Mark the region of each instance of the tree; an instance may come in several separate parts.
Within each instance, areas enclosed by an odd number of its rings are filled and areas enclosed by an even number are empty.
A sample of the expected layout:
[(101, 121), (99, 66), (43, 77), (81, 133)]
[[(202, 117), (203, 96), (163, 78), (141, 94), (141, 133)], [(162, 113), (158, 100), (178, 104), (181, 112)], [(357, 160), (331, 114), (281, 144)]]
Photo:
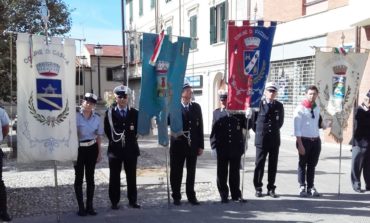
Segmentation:
[[(44, 34), (44, 28), (40, 12), (41, 0), (0, 0), (0, 17), (1, 15), (0, 24), (0, 100), (9, 102), (15, 97), (10, 90), (10, 84), (11, 78), (13, 83), (13, 92), (16, 92), (16, 62), (15, 43), (16, 35), (8, 32), (21, 32), (33, 34)], [(69, 32), (72, 24), (71, 15), (72, 9), (61, 0), (46, 0), (49, 11), (48, 34), (52, 36), (59, 36)], [(10, 58), (10, 40), (12, 43), (12, 58)], [(11, 75), (10, 63), (11, 59), (13, 66), (13, 75)]]

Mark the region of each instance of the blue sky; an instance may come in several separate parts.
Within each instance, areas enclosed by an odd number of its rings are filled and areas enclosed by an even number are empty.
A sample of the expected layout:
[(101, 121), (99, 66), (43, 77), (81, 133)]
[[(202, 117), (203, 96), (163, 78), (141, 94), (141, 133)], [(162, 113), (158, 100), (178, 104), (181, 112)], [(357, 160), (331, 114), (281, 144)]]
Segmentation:
[(72, 19), (72, 27), (71, 31), (68, 35), (74, 38), (86, 38), (86, 44), (89, 43), (94, 44), (98, 43), (103, 44), (122, 45), (122, 39), (121, 30), (122, 26), (121, 21), (121, 0), (64, 0), (65, 3), (75, 10), (71, 13)]

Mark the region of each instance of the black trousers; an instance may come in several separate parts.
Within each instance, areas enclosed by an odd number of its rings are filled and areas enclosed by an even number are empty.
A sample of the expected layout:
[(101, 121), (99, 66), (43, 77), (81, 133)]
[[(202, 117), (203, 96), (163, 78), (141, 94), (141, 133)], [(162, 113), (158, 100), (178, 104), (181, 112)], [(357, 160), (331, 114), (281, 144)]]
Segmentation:
[(75, 180), (74, 185), (78, 202), (80, 203), (82, 198), (82, 189), (84, 174), (86, 181), (86, 185), (87, 205), (90, 206), (92, 205), (92, 199), (94, 192), (95, 185), (94, 178), (95, 168), (98, 155), (98, 144), (96, 143), (88, 147), (78, 147), (78, 153), (77, 162), (75, 166), (74, 165), (75, 171)]
[(239, 156), (234, 157), (220, 156), (218, 154), (217, 159), (217, 186), (222, 200), (223, 199), (227, 199), (229, 195), (229, 188), (227, 184), (227, 179), (229, 174), (229, 183), (231, 195), (232, 199), (237, 199), (241, 197), (240, 182), (240, 165), (241, 157)]
[(194, 189), (195, 179), (196, 168), (197, 156), (195, 155), (187, 155), (183, 153), (179, 152), (179, 153), (172, 151), (170, 154), (170, 181), (172, 193), (172, 198), (175, 200), (181, 200), (181, 184), (183, 175), (183, 171), (185, 160), (186, 162), (187, 175), (186, 178), (186, 193), (188, 200), (193, 200), (197, 197)]
[(137, 161), (137, 157), (127, 157), (122, 159), (114, 157), (110, 157), (109, 160), (110, 175), (109, 182), (109, 196), (112, 206), (118, 204), (120, 200), (121, 184), (121, 175), (122, 165), (123, 163), (124, 170), (126, 175), (127, 187), (127, 196), (130, 204), (135, 204), (137, 201), (137, 194), (136, 175)]
[(2, 213), (6, 213), (7, 211), (7, 199), (6, 190), (4, 182), (2, 178), (3, 158), (4, 156), (3, 152), (0, 147), (0, 214)]
[(361, 189), (361, 172), (363, 172), (363, 176), (365, 181), (366, 189), (370, 189), (370, 148), (363, 148), (356, 146), (355, 145), (352, 149), (352, 155), (351, 176), (351, 180), (353, 189)]
[(303, 155), (299, 155), (298, 174), (298, 181), (301, 187), (302, 186), (306, 186), (306, 181), (307, 183), (307, 188), (311, 188), (314, 187), (315, 168), (318, 162), (321, 150), (321, 141), (318, 137), (316, 140), (307, 139), (302, 137), (302, 142), (305, 149), (305, 154)]
[(273, 145), (267, 145), (263, 147), (257, 146), (256, 147), (256, 154), (255, 167), (253, 183), (256, 190), (261, 190), (263, 183), (262, 183), (264, 172), (265, 164), (267, 156), (268, 156), (268, 179), (267, 190), (273, 190), (276, 188), (275, 183), (277, 170), (278, 160), (279, 150), (279, 146)]

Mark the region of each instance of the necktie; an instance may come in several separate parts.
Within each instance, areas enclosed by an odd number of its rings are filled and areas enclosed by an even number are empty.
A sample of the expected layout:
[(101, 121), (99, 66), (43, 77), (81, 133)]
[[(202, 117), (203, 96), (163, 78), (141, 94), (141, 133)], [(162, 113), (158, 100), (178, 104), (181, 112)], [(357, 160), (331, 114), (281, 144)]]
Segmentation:
[(189, 107), (188, 106), (184, 106), (186, 107), (184, 108), (187, 113), (189, 111)]
[(120, 110), (120, 113), (122, 117), (126, 117), (126, 111), (124, 110)]

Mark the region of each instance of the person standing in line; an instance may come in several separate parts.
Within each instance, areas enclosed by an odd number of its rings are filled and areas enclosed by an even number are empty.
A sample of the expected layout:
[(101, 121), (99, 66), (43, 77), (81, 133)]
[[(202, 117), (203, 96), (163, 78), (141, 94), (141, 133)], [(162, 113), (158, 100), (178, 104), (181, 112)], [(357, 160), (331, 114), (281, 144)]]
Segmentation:
[(226, 109), (227, 93), (222, 91), (223, 92), (219, 92), (220, 103), (220, 107), (213, 111), (213, 116), (212, 129), (210, 137), (211, 149), (217, 153), (217, 185), (221, 198), (221, 203), (229, 203), (229, 188), (227, 184), (228, 174), (229, 176), (229, 183), (232, 201), (247, 202), (242, 197), (240, 186), (240, 167), (241, 157), (244, 153), (244, 144), (243, 129), (246, 129), (246, 120), (243, 114), (230, 114)]
[(120, 199), (121, 181), (121, 175), (122, 163), (125, 171), (127, 183), (127, 195), (129, 202), (129, 206), (132, 208), (142, 208), (137, 202), (137, 190), (136, 179), (137, 159), (140, 154), (137, 137), (138, 110), (129, 106), (129, 98), (131, 91), (127, 86), (121, 85), (113, 89), (116, 104), (110, 107), (106, 112), (104, 122), (104, 131), (109, 140), (108, 151), (109, 167), (110, 171), (109, 182), (109, 196), (111, 203), (111, 208), (116, 211), (120, 208), (119, 203)]
[[(5, 185), (2, 176), (3, 160), (4, 154), (1, 148), (0, 149), (0, 220), (5, 221), (11, 221), (12, 219), (9, 215), (7, 211), (7, 197)], [(2, 128), (2, 130), (0, 133), (0, 142), (2, 142), (4, 138), (8, 135), (9, 131), (9, 124), (10, 122), (9, 117), (5, 110), (1, 107), (0, 108), (0, 124)]]
[(263, 197), (262, 192), (264, 169), (267, 156), (268, 156), (268, 174), (267, 195), (273, 198), (277, 198), (275, 182), (277, 170), (280, 141), (280, 129), (284, 122), (284, 107), (282, 103), (276, 100), (278, 88), (274, 82), (268, 82), (265, 87), (264, 98), (261, 102), (259, 107), (259, 111), (254, 113), (254, 122), (252, 125), (255, 132), (255, 137), (256, 155), (254, 177), (253, 181), (256, 192), (255, 193), (255, 197)]
[(192, 89), (189, 84), (185, 83), (182, 92), (182, 98), (181, 102), (182, 106), (183, 134), (179, 136), (171, 136), (170, 143), (170, 180), (172, 192), (173, 203), (177, 206), (181, 205), (181, 185), (185, 160), (186, 162), (187, 173), (186, 182), (186, 194), (189, 202), (193, 205), (198, 205), (200, 204), (196, 197), (194, 189), (196, 168), (197, 156), (202, 155), (204, 147), (204, 138), (202, 112), (200, 105), (191, 101), (192, 95)]
[(364, 98), (361, 105), (357, 108), (355, 112), (354, 129), (354, 133), (352, 143), (353, 148), (352, 149), (351, 179), (353, 190), (359, 193), (363, 192), (361, 189), (361, 172), (363, 172), (363, 176), (365, 181), (365, 190), (370, 192), (370, 89)]
[[(86, 93), (80, 109), (77, 113), (76, 117), (77, 121), (77, 127), (79, 144), (77, 161), (74, 167), (75, 169), (75, 178), (74, 187), (79, 209), (77, 213), (80, 216), (93, 215), (97, 215), (97, 213), (93, 207), (93, 199), (95, 187), (94, 179), (94, 175), (96, 163), (100, 162), (102, 158), (101, 153), (101, 136), (104, 134), (102, 125), (100, 115), (94, 111), (97, 100), (97, 95), (90, 93)], [(86, 208), (85, 210), (83, 199), (83, 183), (84, 173), (85, 171), (86, 183)]]
[(294, 134), (296, 137), (296, 144), (299, 156), (298, 171), (298, 181), (300, 186), (299, 193), (300, 198), (309, 196), (316, 197), (321, 196), (314, 186), (315, 168), (318, 163), (321, 150), (321, 142), (319, 128), (323, 128), (330, 127), (331, 123), (323, 124), (320, 114), (320, 110), (315, 101), (318, 95), (318, 88), (314, 85), (310, 85), (306, 90), (306, 97), (296, 108), (293, 115), (294, 119)]

